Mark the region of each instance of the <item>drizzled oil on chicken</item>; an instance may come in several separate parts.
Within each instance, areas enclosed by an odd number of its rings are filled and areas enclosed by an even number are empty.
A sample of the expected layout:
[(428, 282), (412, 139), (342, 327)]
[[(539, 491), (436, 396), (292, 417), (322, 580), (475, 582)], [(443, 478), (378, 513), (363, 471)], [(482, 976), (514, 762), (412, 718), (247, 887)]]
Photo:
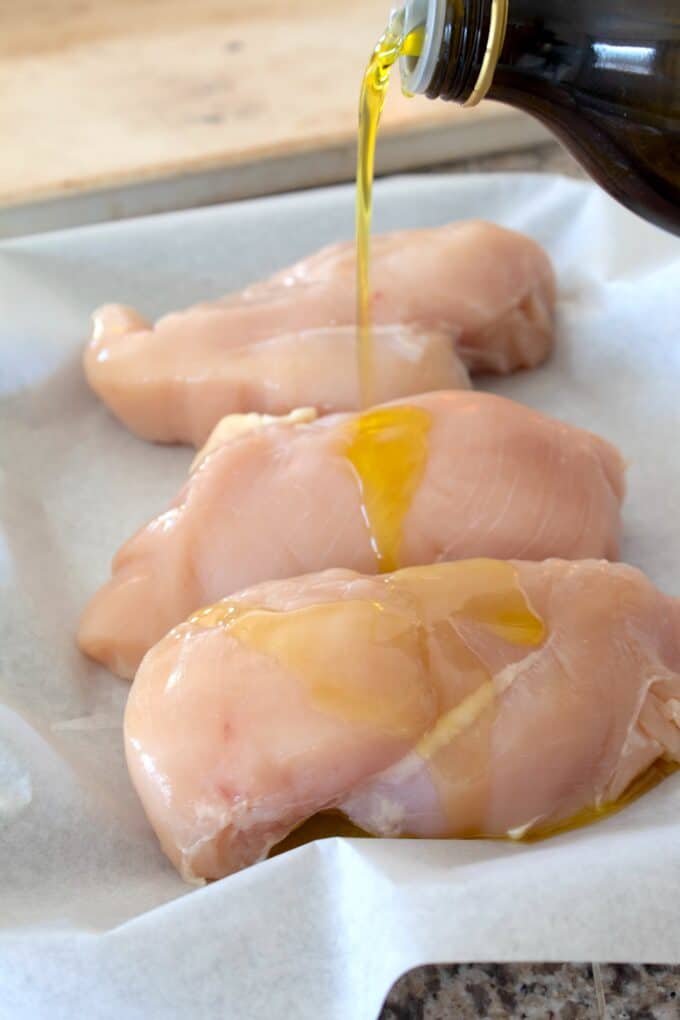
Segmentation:
[[(105, 306), (95, 314), (94, 333), (83, 358), (87, 377), (94, 391), (132, 431), (152, 441), (202, 443), (223, 415), (255, 411), (280, 416), (299, 406), (314, 406), (322, 413), (358, 410), (353, 244), (333, 245), (243, 292), (171, 314), (152, 325), (133, 310), (119, 305)], [(553, 342), (554, 278), (548, 257), (534, 241), (498, 226), (472, 221), (426, 230), (408, 231), (375, 238), (373, 245), (373, 314), (375, 329), (375, 402), (382, 402), (434, 389), (467, 387), (467, 371), (509, 372), (541, 363), (550, 351)]]
[(619, 800), (658, 761), (667, 770), (680, 760), (680, 601), (661, 595), (637, 569), (594, 561), (529, 563), (477, 560), (410, 569), (376, 578), (341, 570), (263, 584), (198, 612), (163, 639), (144, 659), (131, 690), (125, 721), (126, 753), (132, 779), (165, 852), (187, 879), (218, 878), (263, 859), (277, 842), (317, 812), (338, 809), (369, 834), (432, 837), (491, 836), (519, 838), (597, 816)]
[(91, 600), (80, 623), (80, 649), (121, 675), (132, 676), (146, 650), (195, 609), (257, 582), (340, 566), (368, 573), (476, 556), (540, 560), (546, 558), (618, 557), (621, 504), (624, 490), (623, 463), (617, 451), (603, 440), (500, 397), (470, 392), (439, 392), (376, 408), (362, 415), (331, 416), (305, 423), (296, 418), (252, 429), (210, 448), (170, 508), (143, 528), (117, 552), (112, 577)]

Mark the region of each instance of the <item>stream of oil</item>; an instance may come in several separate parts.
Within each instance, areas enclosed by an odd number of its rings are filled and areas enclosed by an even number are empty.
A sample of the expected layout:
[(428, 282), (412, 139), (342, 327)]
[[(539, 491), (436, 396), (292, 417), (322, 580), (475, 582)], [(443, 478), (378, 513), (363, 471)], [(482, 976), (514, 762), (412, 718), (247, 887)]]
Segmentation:
[(393, 18), (374, 49), (365, 72), (360, 93), (359, 113), (356, 200), (358, 368), (362, 408), (372, 405), (375, 388), (374, 381), (370, 269), (370, 240), (376, 141), (392, 67), (400, 56), (419, 56), (423, 43), (423, 28), (417, 28), (404, 37), (402, 28), (403, 18), (398, 15)]
[(422, 28), (403, 36), (403, 13), (394, 15), (374, 50), (365, 72), (360, 93), (356, 201), (357, 333), (357, 352), (360, 399), (364, 413), (353, 423), (347, 456), (357, 475), (361, 491), (363, 514), (380, 572), (389, 572), (399, 568), (403, 523), (422, 476), (427, 456), (427, 434), (429, 430), (429, 417), (421, 408), (401, 406), (367, 411), (375, 401), (374, 355), (370, 269), (370, 242), (375, 154), (378, 129), (393, 65), (401, 55), (417, 56), (421, 51), (423, 40)]

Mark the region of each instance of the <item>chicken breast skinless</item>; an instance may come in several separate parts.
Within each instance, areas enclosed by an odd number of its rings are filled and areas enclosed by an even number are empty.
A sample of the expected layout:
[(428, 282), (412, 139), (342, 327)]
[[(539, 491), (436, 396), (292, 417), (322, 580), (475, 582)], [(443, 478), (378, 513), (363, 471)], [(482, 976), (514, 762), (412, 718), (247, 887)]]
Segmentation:
[[(152, 326), (135, 311), (120, 305), (107, 305), (95, 313), (93, 336), (83, 356), (86, 375), (93, 390), (132, 431), (149, 440), (202, 444), (218, 421), (227, 414), (254, 411), (280, 416), (303, 404), (314, 406), (321, 414), (359, 409), (355, 328), (354, 243), (331, 246), (243, 292), (167, 315)], [(435, 389), (467, 388), (469, 371), (509, 372), (541, 363), (548, 355), (554, 339), (555, 280), (546, 252), (529, 238), (493, 225), (472, 221), (433, 229), (402, 232), (374, 238), (372, 267), (376, 403)]]
[(680, 762), (680, 600), (664, 597), (637, 569), (599, 561), (526, 563), (475, 560), (408, 569), (374, 578), (340, 570), (262, 584), (196, 613), (164, 638), (145, 656), (131, 689), (125, 719), (126, 754), (132, 780), (166, 854), (188, 880), (218, 878), (259, 861), (292, 830), (318, 812), (337, 808), (365, 831), (381, 836), (458, 837), (518, 837), (543, 832), (606, 809), (658, 760)]
[(141, 529), (114, 557), (112, 578), (93, 596), (82, 617), (78, 637), (81, 650), (120, 675), (132, 677), (146, 650), (195, 609), (258, 582), (340, 566), (367, 573), (478, 556), (540, 560), (551, 557), (617, 559), (621, 525), (620, 506), (624, 491), (624, 467), (619, 453), (604, 440), (500, 397), (474, 392), (436, 392), (378, 408), (361, 415), (330, 416), (308, 423), (265, 424), (210, 449), (170, 508)]

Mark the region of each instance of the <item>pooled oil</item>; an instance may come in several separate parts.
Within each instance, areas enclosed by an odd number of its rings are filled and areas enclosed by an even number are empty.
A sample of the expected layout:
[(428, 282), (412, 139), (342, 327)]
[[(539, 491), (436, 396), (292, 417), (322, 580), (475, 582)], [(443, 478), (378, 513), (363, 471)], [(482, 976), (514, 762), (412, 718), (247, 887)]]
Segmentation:
[(401, 567), (401, 552), (404, 522), (424, 472), (428, 454), (428, 438), (431, 422), (430, 415), (417, 406), (395, 405), (363, 412), (351, 425), (352, 432), (346, 455), (356, 472), (361, 492), (362, 510), (380, 572), (391, 572)]
[(665, 779), (680, 770), (680, 764), (660, 757), (644, 772), (633, 780), (617, 800), (596, 806), (586, 808), (571, 818), (551, 825), (537, 826), (520, 837), (521, 842), (538, 842), (556, 835), (582, 828), (616, 814), (662, 783)]
[[(554, 836), (577, 830), (599, 822), (622, 811), (644, 795), (657, 787), (667, 778), (680, 770), (679, 764), (660, 759), (634, 781), (618, 800), (598, 808), (589, 808), (570, 819), (552, 826), (529, 831), (517, 837), (505, 836), (508, 841), (530, 844), (541, 842)], [(316, 814), (294, 830), (270, 851), (270, 857), (318, 840), (333, 838), (357, 838), (368, 839), (375, 838), (372, 834), (360, 828), (346, 818), (341, 812), (333, 810)], [(500, 837), (488, 837), (480, 834), (464, 837), (468, 839), (497, 839)], [(406, 835), (398, 838), (409, 839), (415, 838)]]

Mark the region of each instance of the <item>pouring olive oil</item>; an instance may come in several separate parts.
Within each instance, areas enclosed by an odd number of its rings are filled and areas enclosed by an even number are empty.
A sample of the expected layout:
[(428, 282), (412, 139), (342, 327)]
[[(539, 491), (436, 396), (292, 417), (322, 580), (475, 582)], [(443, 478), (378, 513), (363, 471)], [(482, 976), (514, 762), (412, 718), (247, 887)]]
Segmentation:
[(375, 389), (370, 270), (370, 240), (376, 140), (392, 67), (401, 55), (417, 56), (423, 41), (423, 29), (418, 27), (404, 36), (402, 11), (393, 14), (370, 59), (363, 79), (360, 97), (356, 205), (357, 323), (359, 392), (363, 413), (353, 427), (347, 450), (347, 457), (355, 470), (361, 491), (363, 512), (371, 544), (382, 573), (399, 568), (402, 526), (423, 471), (427, 455), (427, 438), (430, 417), (420, 408), (403, 406), (366, 411), (374, 402)]
[[(381, 572), (399, 569), (402, 526), (426, 464), (429, 421), (422, 409), (402, 405), (369, 411), (375, 393), (370, 270), (370, 239), (376, 140), (392, 68), (401, 57), (402, 88), (408, 95), (419, 92), (473, 106), (487, 95), (527, 110), (552, 128), (604, 188), (634, 211), (670, 230), (680, 230), (680, 174), (677, 161), (680, 117), (680, 86), (671, 71), (671, 54), (680, 52), (679, 23), (664, 0), (637, 1), (623, 10), (619, 0), (605, 0), (597, 8), (578, 2), (565, 25), (559, 0), (461, 0), (455, 7), (444, 0), (407, 0), (405, 8), (393, 14), (372, 54), (363, 79), (360, 98), (356, 206), (357, 327), (359, 390), (363, 412), (352, 427), (345, 453), (357, 475), (368, 533)], [(578, 828), (621, 810), (678, 768), (662, 759), (636, 780), (615, 801), (585, 810), (567, 821), (507, 834), (511, 839), (534, 840)], [(294, 845), (319, 835), (361, 833), (331, 814), (314, 820), (315, 828), (294, 834)], [(583, 69), (580, 107), (571, 101), (572, 78), (561, 73), (568, 59)], [(594, 38), (589, 57), (574, 58)], [(655, 44), (647, 42), (655, 26)], [(604, 117), (605, 99), (612, 113)], [(641, 98), (635, 107), (633, 92)], [(638, 140), (646, 137), (647, 150)], [(484, 838), (484, 831), (469, 835)]]
[(481, 0), (405, 0), (402, 18), (406, 33), (417, 24), (425, 25), (419, 53), (399, 60), (403, 88), (411, 93), (473, 107), (486, 97), (516, 107), (542, 122), (565, 145), (598, 185), (629, 209), (669, 231), (680, 234), (680, 19), (676, 0)]
[(374, 402), (374, 380), (370, 278), (370, 240), (375, 153), (378, 130), (392, 68), (399, 57), (404, 55), (417, 56), (423, 43), (424, 28), (420, 26), (403, 36), (403, 12), (399, 11), (393, 14), (385, 31), (374, 49), (365, 72), (360, 93), (356, 193), (357, 304), (359, 390), (362, 407), (366, 408)]

